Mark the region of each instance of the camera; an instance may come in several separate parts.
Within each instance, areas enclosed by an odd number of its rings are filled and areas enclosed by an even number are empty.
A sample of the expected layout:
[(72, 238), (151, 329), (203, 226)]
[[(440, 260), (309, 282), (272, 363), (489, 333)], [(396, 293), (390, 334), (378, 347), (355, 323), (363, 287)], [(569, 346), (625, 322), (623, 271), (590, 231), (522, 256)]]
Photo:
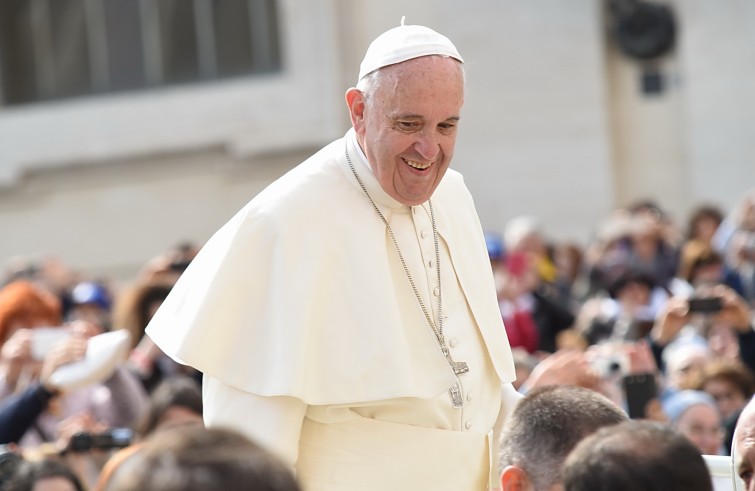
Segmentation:
[(689, 312), (710, 313), (715, 313), (723, 309), (722, 299), (719, 297), (692, 297), (688, 299)]
[(593, 369), (600, 377), (608, 379), (620, 376), (628, 372), (628, 365), (629, 361), (625, 355), (619, 350), (615, 349), (599, 349), (601, 350), (591, 352), (590, 363)]
[(128, 446), (132, 443), (133, 437), (133, 431), (128, 428), (114, 428), (105, 432), (99, 433), (79, 432), (74, 434), (69, 441), (68, 446), (66, 450), (72, 452), (86, 452), (92, 450), (106, 450), (123, 448)]
[(32, 330), (32, 341), (31, 348), (32, 358), (36, 360), (43, 360), (55, 345), (66, 339), (70, 336), (70, 331), (62, 327), (39, 327)]

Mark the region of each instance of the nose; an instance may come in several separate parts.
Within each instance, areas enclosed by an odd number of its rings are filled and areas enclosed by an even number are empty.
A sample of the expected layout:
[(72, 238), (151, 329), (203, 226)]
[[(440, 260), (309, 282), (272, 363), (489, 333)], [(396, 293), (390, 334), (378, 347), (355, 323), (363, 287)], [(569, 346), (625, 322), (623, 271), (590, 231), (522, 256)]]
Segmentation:
[(422, 158), (428, 161), (434, 161), (438, 154), (440, 148), (438, 136), (433, 131), (423, 131), (418, 134), (417, 139), (414, 145), (414, 149), (422, 156)]

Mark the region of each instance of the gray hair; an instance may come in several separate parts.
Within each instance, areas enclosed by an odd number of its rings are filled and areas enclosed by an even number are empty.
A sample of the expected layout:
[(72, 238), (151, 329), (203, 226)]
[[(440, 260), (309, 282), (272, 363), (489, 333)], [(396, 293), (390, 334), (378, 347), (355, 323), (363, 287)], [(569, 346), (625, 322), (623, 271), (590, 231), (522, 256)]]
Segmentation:
[(613, 491), (660, 491), (675, 490), (698, 491), (713, 491), (710, 473), (702, 456), (697, 448), (680, 433), (664, 423), (636, 420), (624, 422), (611, 428), (603, 428), (583, 440), (569, 456), (564, 465), (564, 488), (568, 491), (599, 491), (609, 489)]
[(562, 478), (562, 466), (569, 452), (585, 437), (602, 427), (618, 424), (628, 419), (627, 415), (617, 406), (607, 398), (592, 390), (574, 386), (546, 386), (534, 389), (523, 398), (506, 421), (501, 437), (500, 452), (500, 470), (511, 464), (519, 467), (525, 472), (536, 491), (545, 491), (555, 484), (560, 483)]
[[(385, 75), (386, 73), (385, 69), (394, 65), (387, 65), (389, 66), (379, 68), (369, 73), (359, 80), (356, 87), (363, 95), (366, 104), (368, 104), (374, 94), (382, 85), (386, 79)], [(457, 62), (461, 70), (462, 78), (464, 89), (466, 92), (466, 71), (465, 64), (451, 57), (443, 55), (427, 55), (430, 56), (435, 56), (452, 59)]]

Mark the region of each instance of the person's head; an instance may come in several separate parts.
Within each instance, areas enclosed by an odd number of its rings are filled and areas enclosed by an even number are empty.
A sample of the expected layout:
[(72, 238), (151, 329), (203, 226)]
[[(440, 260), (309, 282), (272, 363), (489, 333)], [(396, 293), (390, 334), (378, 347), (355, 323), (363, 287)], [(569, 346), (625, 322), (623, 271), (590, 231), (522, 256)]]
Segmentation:
[(217, 428), (207, 429), (197, 426), (185, 426), (164, 430), (147, 441), (144, 445), (123, 460), (113, 472), (108, 481), (99, 486), (104, 491), (212, 491), (216, 490), (231, 491), (300, 491), (292, 472), (280, 461), (266, 450), (239, 434), (230, 430)]
[(500, 265), (504, 259), (506, 254), (503, 238), (500, 233), (492, 232), (485, 232), (484, 237), (489, 259), (493, 268), (494, 269)]
[(62, 310), (60, 300), (52, 294), (31, 282), (23, 280), (18, 280), (7, 285), (0, 289), (0, 346), (6, 342), (17, 329), (50, 326), (59, 326), (62, 322)]
[(706, 464), (699, 452), (687, 439), (666, 424), (639, 420), (632, 420), (613, 427), (599, 430), (579, 443), (566, 460), (564, 467), (564, 487), (566, 491), (665, 491), (674, 490), (697, 491), (713, 491), (712, 481)]
[(735, 223), (740, 229), (751, 232), (755, 232), (755, 188), (752, 188), (741, 197), (737, 205), (734, 215)]
[(674, 389), (690, 389), (695, 386), (705, 365), (711, 360), (712, 351), (703, 338), (696, 336), (679, 336), (667, 346), (662, 355), (665, 366), (667, 385)]
[(180, 425), (201, 425), (203, 408), (201, 391), (196, 381), (188, 377), (181, 377), (177, 376), (164, 380), (151, 395), (149, 402), (143, 417), (137, 426), (137, 431), (141, 437), (147, 436), (156, 431)]
[(694, 287), (703, 287), (716, 285), (721, 283), (724, 279), (724, 258), (713, 250), (709, 245), (701, 244), (697, 242), (690, 242), (683, 248), (679, 263), (677, 276), (686, 281)]
[(606, 289), (610, 297), (623, 304), (632, 305), (647, 305), (651, 299), (651, 294), (657, 283), (652, 274), (643, 268), (627, 264), (616, 264), (606, 270)]
[(626, 414), (607, 398), (589, 389), (565, 386), (545, 386), (532, 390), (520, 402), (506, 421), (501, 437), (500, 455), (501, 482), (503, 491), (527, 490), (532, 491), (548, 491), (560, 488), (562, 464), (569, 452), (580, 440), (602, 427), (617, 424), (627, 419)]
[(546, 254), (544, 236), (541, 223), (538, 219), (530, 216), (518, 216), (508, 221), (505, 228), (504, 235), (505, 243), (507, 250), (531, 253), (538, 256), (542, 256)]
[(687, 239), (696, 239), (708, 244), (724, 218), (724, 214), (718, 207), (710, 205), (702, 205), (695, 209), (692, 213), (689, 220), (687, 234)]
[(363, 61), (357, 86), (346, 91), (346, 100), (357, 139), (377, 180), (385, 192), (400, 203), (411, 206), (421, 204), (430, 198), (448, 169), (453, 155), (462, 105), (464, 101), (464, 76), (461, 57), (449, 39), (425, 27), (403, 25), (385, 32), (371, 44)]
[(70, 294), (71, 307), (66, 320), (82, 320), (93, 323), (106, 331), (110, 330), (110, 315), (113, 296), (104, 283), (92, 281), (82, 281), (75, 285)]
[(709, 394), (714, 398), (723, 419), (727, 420), (743, 408), (755, 392), (755, 379), (750, 371), (740, 363), (718, 360), (710, 363), (705, 366), (698, 388)]
[(705, 392), (692, 390), (683, 390), (672, 395), (663, 402), (663, 409), (671, 424), (692, 443), (696, 446), (701, 454), (716, 455), (720, 453), (724, 432), (720, 414), (713, 398)]
[(6, 484), (3, 488), (4, 491), (84, 491), (84, 487), (72, 470), (62, 463), (54, 460), (47, 459), (39, 461), (27, 461), (20, 464), (13, 476)]
[(132, 344), (135, 348), (144, 335), (144, 331), (151, 318), (171, 291), (172, 284), (161, 280), (142, 282), (123, 292), (118, 298), (114, 307), (113, 320), (113, 325), (128, 330), (131, 334)]
[(739, 418), (735, 428), (732, 448), (732, 455), (735, 475), (739, 476), (744, 482), (746, 491), (755, 491), (755, 397), (748, 402), (743, 410)]

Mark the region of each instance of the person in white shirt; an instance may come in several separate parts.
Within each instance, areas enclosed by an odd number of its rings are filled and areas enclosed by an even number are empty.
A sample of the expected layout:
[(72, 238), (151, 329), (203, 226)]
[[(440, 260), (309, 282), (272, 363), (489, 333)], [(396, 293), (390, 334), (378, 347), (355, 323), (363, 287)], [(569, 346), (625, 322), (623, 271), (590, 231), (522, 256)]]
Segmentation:
[(357, 85), (345, 93), (353, 128), (261, 192), (206, 243), (152, 320), (146, 331), (165, 353), (204, 372), (204, 416), (207, 426), (230, 426), (271, 449), (294, 467), (306, 490), (483, 490), (498, 487), (496, 441), (503, 419), (519, 399), (513, 388), (514, 365), (499, 311), (482, 229), (469, 193), (460, 175), (450, 169), (464, 98), (463, 60), (451, 41), (427, 27), (402, 24), (373, 40), (361, 65)]

